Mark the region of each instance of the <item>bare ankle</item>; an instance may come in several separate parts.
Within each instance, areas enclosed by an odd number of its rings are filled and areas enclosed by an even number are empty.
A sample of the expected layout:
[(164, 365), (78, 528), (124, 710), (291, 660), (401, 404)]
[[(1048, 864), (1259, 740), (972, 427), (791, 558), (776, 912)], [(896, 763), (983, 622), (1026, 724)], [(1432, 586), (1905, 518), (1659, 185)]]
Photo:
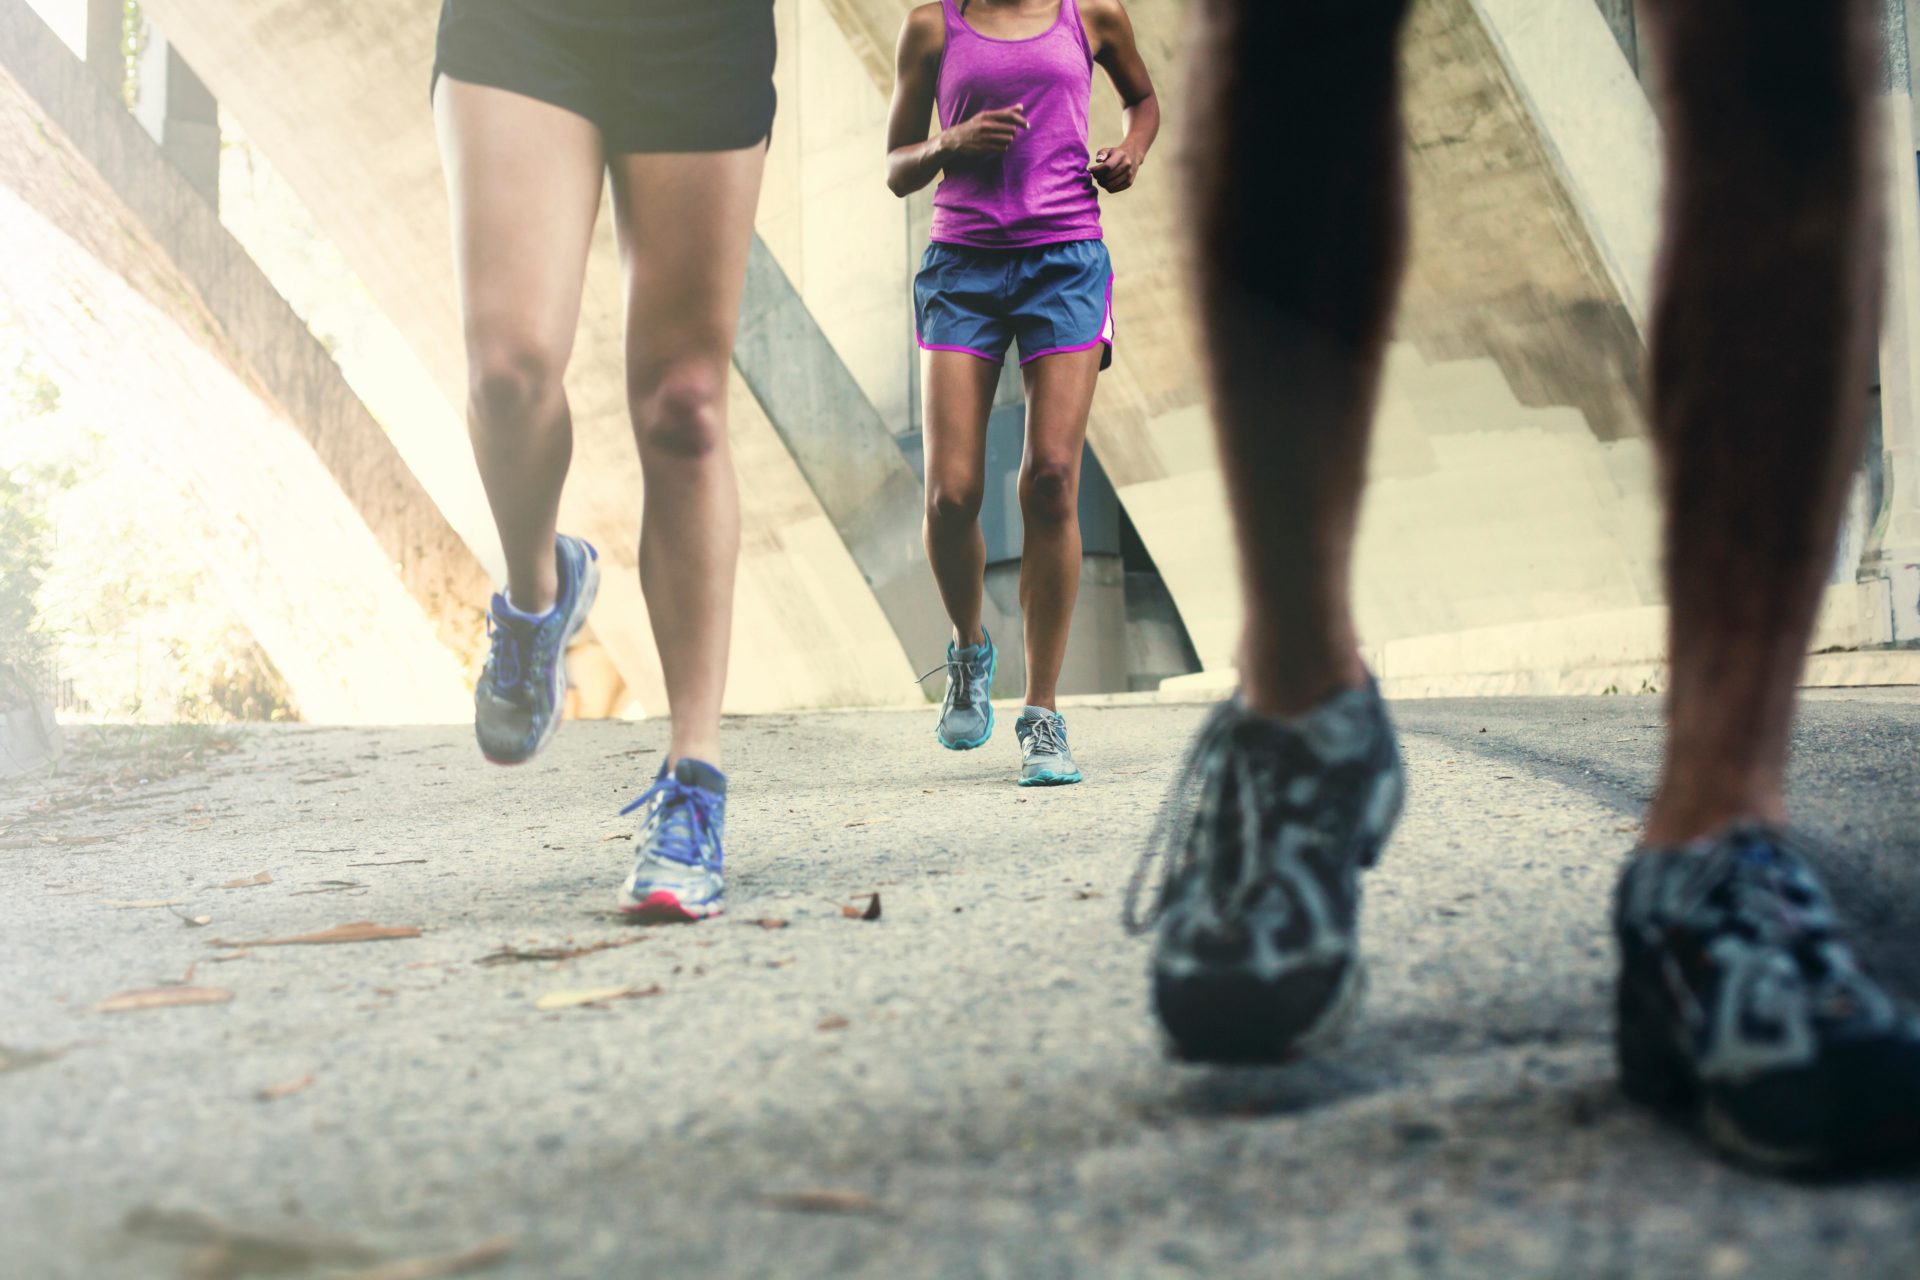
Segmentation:
[(1242, 699), (1256, 714), (1276, 718), (1297, 716), (1313, 710), (1338, 693), (1363, 686), (1368, 681), (1368, 672), (1358, 654), (1350, 651), (1344, 655), (1312, 664), (1292, 663), (1277, 666), (1245, 664), (1242, 671)]
[(1752, 786), (1743, 788), (1690, 787), (1672, 782), (1663, 785), (1648, 812), (1641, 841), (1648, 846), (1682, 845), (1715, 835), (1741, 822), (1784, 823), (1787, 814), (1784, 799), (1777, 787)]
[(677, 741), (669, 748), (668, 759), (671, 765), (677, 766), (680, 762), (690, 760), (706, 764), (718, 769), (722, 765), (720, 742), (716, 739), (690, 739), (683, 743)]

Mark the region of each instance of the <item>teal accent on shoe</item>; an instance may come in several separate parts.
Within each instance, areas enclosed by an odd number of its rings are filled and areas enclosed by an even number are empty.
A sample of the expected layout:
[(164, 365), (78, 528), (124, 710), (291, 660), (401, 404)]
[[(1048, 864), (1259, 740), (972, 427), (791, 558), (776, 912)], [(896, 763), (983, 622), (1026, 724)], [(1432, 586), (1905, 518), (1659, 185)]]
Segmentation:
[[(989, 633), (982, 627), (982, 646), (986, 652), (984, 671), (975, 669), (972, 663), (961, 659), (959, 649), (950, 642), (945, 665), (948, 677), (948, 688), (936, 726), (936, 740), (949, 751), (965, 751), (979, 748), (990, 740), (995, 726), (995, 714), (990, 700), (992, 683), (997, 673), (998, 650)], [(949, 737), (945, 731), (951, 721), (965, 725), (980, 717), (984, 716), (979, 733), (966, 737)], [(964, 704), (955, 701), (963, 681), (966, 697)]]
[(947, 740), (940, 732), (937, 724), (936, 729), (936, 738), (942, 746), (949, 750), (958, 752), (977, 749), (985, 745), (991, 738), (995, 724), (995, 715), (992, 706), (988, 704), (986, 710), (986, 728), (982, 735), (972, 740), (956, 742)]
[(1022, 754), (1022, 770), (1016, 782), (1022, 787), (1071, 785), (1082, 781), (1082, 776), (1068, 744), (1068, 730), (1064, 719), (1057, 711), (1027, 705), (1015, 726)]

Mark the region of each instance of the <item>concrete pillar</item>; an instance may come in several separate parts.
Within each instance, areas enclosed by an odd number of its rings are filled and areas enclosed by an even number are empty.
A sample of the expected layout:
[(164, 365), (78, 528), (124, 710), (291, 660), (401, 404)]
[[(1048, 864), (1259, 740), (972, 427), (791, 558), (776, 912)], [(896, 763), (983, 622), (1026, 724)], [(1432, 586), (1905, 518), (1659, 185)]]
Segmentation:
[[(143, 22), (141, 42), (135, 57), (135, 100), (129, 104), (136, 118), (200, 195), (217, 208), (220, 153), (218, 105), (212, 93), (152, 24)], [(128, 89), (126, 10), (124, 0), (87, 0), (86, 66), (118, 97), (124, 99)]]
[(166, 52), (165, 111), (160, 141), (164, 153), (198, 192), (217, 208), (220, 159), (220, 137), (217, 102), (209, 89), (169, 45)]
[(1890, 0), (1885, 21), (1888, 55), (1884, 124), (1888, 231), (1885, 310), (1880, 334), (1882, 499), (1860, 570), (1862, 579), (1887, 582), (1891, 598), (1891, 639), (1897, 642), (1920, 641), (1920, 175), (1916, 171), (1912, 72), (1908, 51), (1906, 0)]
[(103, 81), (117, 98), (124, 93), (125, 71), (124, 35), (125, 19), (125, 0), (87, 0), (85, 60), (87, 67)]

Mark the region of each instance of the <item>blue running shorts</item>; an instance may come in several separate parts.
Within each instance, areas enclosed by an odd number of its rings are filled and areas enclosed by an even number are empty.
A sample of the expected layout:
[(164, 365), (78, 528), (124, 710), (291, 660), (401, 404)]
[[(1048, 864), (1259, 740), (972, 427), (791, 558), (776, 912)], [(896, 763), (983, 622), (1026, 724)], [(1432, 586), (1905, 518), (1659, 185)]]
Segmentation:
[(1115, 328), (1112, 306), (1113, 270), (1104, 242), (1096, 238), (1020, 248), (985, 249), (940, 242), (929, 244), (914, 283), (918, 341), (924, 350), (962, 352), (996, 364), (1002, 363), (1010, 345), (1018, 340), (1021, 365), (1049, 355), (1088, 350), (1103, 343), (1102, 370), (1111, 364)]

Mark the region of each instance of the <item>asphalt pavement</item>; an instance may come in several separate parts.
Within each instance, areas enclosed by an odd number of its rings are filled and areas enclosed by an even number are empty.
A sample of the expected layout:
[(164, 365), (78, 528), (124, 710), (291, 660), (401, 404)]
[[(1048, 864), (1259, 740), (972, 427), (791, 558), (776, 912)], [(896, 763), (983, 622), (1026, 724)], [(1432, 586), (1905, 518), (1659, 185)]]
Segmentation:
[[(1607, 699), (1400, 704), (1412, 788), (1403, 827), (1367, 890), (1373, 985), (1363, 1022), (1336, 1053), (1281, 1069), (1224, 1071), (1173, 1065), (1161, 1057), (1145, 1002), (1145, 945), (1119, 929), (1119, 896), (1202, 707), (1120, 706), (1069, 710), (1086, 784), (1041, 792), (1015, 788), (1012, 734), (962, 756), (935, 747), (929, 713), (819, 714), (730, 720), (730, 914), (701, 926), (636, 931), (608, 911), (632, 849), (618, 808), (651, 780), (665, 736), (659, 724), (571, 724), (537, 763), (512, 771), (482, 765), (464, 728), (260, 729), (234, 734), (77, 735), (66, 770), (0, 789), (0, 1273), (10, 1277), (427, 1276), (488, 1264), (500, 1276), (1134, 1277), (1191, 1276), (1911, 1277), (1920, 1272), (1920, 1177), (1790, 1183), (1729, 1167), (1621, 1100), (1611, 1070), (1607, 897), (1660, 756), (1657, 703)], [(1879, 964), (1910, 992), (1920, 988), (1920, 706), (1908, 694), (1810, 701), (1796, 741), (1794, 799)], [(347, 924), (363, 942), (294, 941)]]

